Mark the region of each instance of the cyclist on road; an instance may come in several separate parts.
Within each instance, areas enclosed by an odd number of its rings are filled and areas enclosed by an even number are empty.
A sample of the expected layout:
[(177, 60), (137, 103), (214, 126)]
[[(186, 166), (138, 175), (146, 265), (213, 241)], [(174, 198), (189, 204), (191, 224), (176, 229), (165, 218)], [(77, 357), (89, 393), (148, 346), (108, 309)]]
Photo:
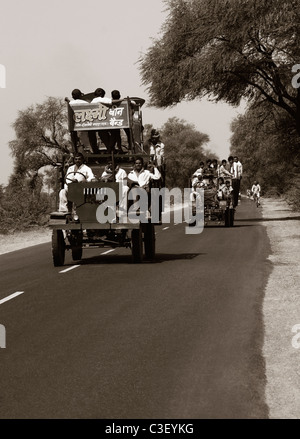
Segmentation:
[(260, 198), (261, 188), (258, 181), (254, 181), (254, 183), (251, 189), (251, 192), (253, 196), (253, 200), (256, 202), (257, 208), (260, 204)]

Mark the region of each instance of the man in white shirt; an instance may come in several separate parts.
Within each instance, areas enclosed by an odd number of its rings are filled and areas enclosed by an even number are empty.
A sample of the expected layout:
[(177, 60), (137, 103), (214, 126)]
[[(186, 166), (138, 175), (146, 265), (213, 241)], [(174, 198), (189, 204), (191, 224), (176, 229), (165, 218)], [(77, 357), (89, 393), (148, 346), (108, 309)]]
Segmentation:
[(219, 177), (230, 177), (232, 176), (228, 169), (227, 168), (227, 162), (224, 158), (221, 163), (221, 166), (219, 167), (218, 174)]
[[(78, 89), (74, 89), (71, 94), (73, 99), (71, 100), (67, 97), (66, 96), (65, 100), (70, 106), (72, 108), (76, 107), (77, 105), (88, 104), (88, 102), (82, 99), (83, 93)], [(84, 136), (85, 132), (78, 133), (77, 131), (72, 131), (70, 132), (71, 136), (71, 138), (76, 154), (78, 151), (78, 145), (80, 140), (83, 144), (86, 142), (82, 141), (82, 137)], [(90, 143), (91, 145), (91, 140)]]
[[(105, 97), (105, 93), (104, 89), (100, 88), (97, 88), (94, 93), (95, 96), (91, 103), (100, 103), (108, 105), (110, 105), (118, 103), (122, 101), (122, 99), (117, 99), (117, 100), (110, 98)], [(97, 131), (98, 135), (109, 153), (112, 151), (112, 146), (111, 148), (112, 140), (110, 134), (110, 130), (101, 130)], [(96, 136), (94, 131), (94, 134), (95, 138), (91, 141), (94, 145), (96, 141)]]
[(72, 92), (72, 100), (70, 100), (67, 98), (64, 99), (72, 106), (72, 107), (77, 105), (88, 104), (88, 102), (83, 99), (81, 99), (83, 95), (83, 93), (78, 89), (74, 89)]
[(77, 153), (74, 158), (74, 165), (70, 166), (67, 170), (65, 178), (65, 184), (63, 189), (59, 193), (59, 212), (68, 212), (68, 201), (67, 197), (68, 191), (68, 184), (74, 182), (82, 182), (86, 181), (88, 182), (96, 179), (91, 169), (83, 163), (84, 161), (84, 157), (82, 153)]
[(102, 103), (110, 105), (112, 105), (112, 98), (109, 98), (105, 97), (105, 91), (101, 88), (97, 88), (94, 93), (95, 97), (91, 102), (92, 103)]
[(232, 173), (232, 177), (233, 197), (233, 205), (235, 208), (238, 204), (239, 195), (241, 178), (242, 178), (243, 168), (241, 162), (239, 161), (237, 156), (232, 157), (231, 155), (228, 159), (228, 160), (231, 166), (230, 172)]
[(135, 164), (133, 169), (128, 175), (128, 184), (130, 188), (135, 187), (139, 187), (143, 188), (147, 191), (149, 191), (149, 185), (151, 180), (158, 180), (162, 177), (160, 173), (156, 167), (153, 168), (153, 172), (148, 171), (150, 170), (145, 170), (144, 166), (144, 162), (142, 157), (136, 157)]
[[(117, 165), (115, 168), (115, 182), (122, 184), (120, 189), (121, 191), (119, 204), (119, 208), (125, 211), (127, 204), (126, 200), (128, 191), (129, 191), (129, 188), (127, 184), (127, 174), (125, 170)], [(112, 162), (109, 162), (107, 166), (105, 168), (101, 176), (101, 180), (105, 182), (114, 181), (113, 178), (113, 173)]]
[(152, 164), (149, 171), (144, 168), (144, 162), (142, 157), (136, 157), (134, 166), (132, 171), (128, 175), (128, 186), (130, 190), (136, 187), (144, 189), (148, 195), (148, 208), (150, 212), (151, 199), (150, 184), (151, 180), (157, 181), (161, 179), (161, 174), (157, 168)]

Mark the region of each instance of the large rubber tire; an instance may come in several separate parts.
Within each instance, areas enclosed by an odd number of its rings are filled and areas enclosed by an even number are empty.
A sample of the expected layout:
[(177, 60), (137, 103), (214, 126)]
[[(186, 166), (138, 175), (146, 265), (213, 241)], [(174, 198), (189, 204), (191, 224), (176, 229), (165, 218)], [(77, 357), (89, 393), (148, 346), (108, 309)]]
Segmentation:
[(155, 229), (153, 224), (151, 223), (147, 223), (146, 225), (145, 223), (144, 236), (144, 243), (145, 255), (146, 259), (151, 260), (155, 259)]
[(227, 208), (224, 213), (225, 217), (225, 227), (230, 227), (230, 210), (231, 209)]
[(134, 263), (138, 263), (142, 262), (143, 258), (143, 247), (142, 230), (140, 226), (139, 229), (133, 229), (131, 235), (131, 244), (133, 261)]
[(53, 262), (54, 266), (62, 266), (64, 265), (65, 257), (65, 242), (63, 232), (62, 230), (54, 229), (52, 232), (52, 250)]
[(232, 227), (234, 226), (234, 209), (229, 209), (229, 226)]
[(82, 231), (73, 231), (72, 234), (71, 245), (72, 257), (73, 261), (77, 261), (82, 259)]

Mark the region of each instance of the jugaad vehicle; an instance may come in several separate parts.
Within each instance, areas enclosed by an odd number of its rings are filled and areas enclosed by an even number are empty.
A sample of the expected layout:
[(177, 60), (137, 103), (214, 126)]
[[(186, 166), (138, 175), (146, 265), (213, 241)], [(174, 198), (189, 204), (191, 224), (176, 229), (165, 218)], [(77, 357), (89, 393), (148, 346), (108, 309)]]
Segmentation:
[[(203, 196), (204, 210), (203, 209), (204, 221), (204, 226), (217, 225), (228, 227), (234, 227), (234, 218), (235, 210), (233, 204), (232, 192), (231, 191), (232, 178), (228, 176), (223, 178), (223, 182), (221, 186), (218, 176), (215, 172), (211, 171), (210, 173), (205, 173), (201, 176), (201, 180), (199, 183), (195, 182), (195, 178), (191, 178), (191, 185), (193, 189), (191, 196), (191, 210), (194, 217), (196, 214), (196, 208), (197, 198)], [(203, 194), (197, 193), (197, 187), (203, 190)], [(222, 190), (222, 185), (228, 185), (227, 194), (226, 189)], [(192, 221), (190, 225), (195, 225), (195, 221)]]
[[(72, 107), (68, 101), (68, 126), (72, 141), (74, 154), (80, 149), (84, 156), (85, 164), (91, 168), (95, 177), (95, 181), (86, 181), (85, 176), (78, 174), (78, 182), (74, 182), (66, 173), (66, 161), (59, 166), (58, 179), (62, 190), (67, 182), (68, 209), (65, 213), (58, 210), (50, 214), (49, 226), (52, 230), (52, 254), (54, 267), (64, 265), (66, 251), (71, 251), (73, 261), (82, 259), (83, 249), (125, 247), (131, 250), (133, 262), (138, 263), (142, 262), (144, 258), (150, 260), (155, 259), (155, 226), (161, 224), (162, 205), (159, 201), (159, 220), (153, 223), (150, 212), (137, 212), (138, 219), (132, 220), (126, 216), (127, 210), (121, 217), (119, 210), (123, 192), (122, 183), (115, 181), (116, 170), (122, 168), (128, 173), (132, 168), (137, 157), (142, 157), (145, 164), (150, 163), (149, 151), (145, 150), (143, 139), (142, 113), (141, 108), (145, 101), (137, 97), (128, 97), (124, 99), (117, 105), (108, 105), (100, 103), (91, 103), (93, 92), (81, 97), (85, 102)], [(126, 133), (128, 146), (125, 151), (106, 150), (100, 141), (99, 153), (81, 148), (79, 138), (83, 134), (92, 134), (94, 139), (97, 132), (100, 137), (104, 132), (123, 129)], [(112, 178), (102, 179), (103, 173), (106, 169), (110, 166)], [(150, 187), (161, 187), (161, 180), (150, 182)], [(114, 200), (113, 205), (106, 204), (111, 193)], [(126, 198), (126, 206), (131, 203)], [(99, 216), (99, 208), (103, 214)]]

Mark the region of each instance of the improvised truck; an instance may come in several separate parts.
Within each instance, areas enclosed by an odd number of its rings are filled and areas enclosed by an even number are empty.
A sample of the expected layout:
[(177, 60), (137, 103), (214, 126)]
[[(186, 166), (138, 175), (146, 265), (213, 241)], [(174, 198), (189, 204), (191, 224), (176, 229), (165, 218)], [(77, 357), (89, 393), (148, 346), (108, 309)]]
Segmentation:
[[(136, 157), (142, 157), (147, 167), (150, 157), (144, 147), (143, 136), (142, 113), (141, 108), (145, 101), (137, 97), (128, 97), (124, 99), (117, 105), (108, 105), (100, 103), (91, 103), (93, 93), (80, 97), (87, 102), (72, 107), (67, 100), (68, 110), (68, 121), (74, 153), (79, 151), (83, 153), (86, 165), (91, 168), (96, 179), (92, 181), (68, 182), (66, 174), (67, 159), (63, 161), (59, 167), (58, 177), (61, 189), (68, 183), (68, 212), (55, 211), (50, 214), (49, 226), (52, 230), (52, 253), (54, 266), (64, 266), (66, 250), (71, 252), (74, 261), (81, 260), (84, 249), (125, 247), (131, 250), (133, 262), (140, 263), (144, 259), (155, 259), (155, 225), (161, 225), (162, 202), (159, 203), (159, 220), (154, 223), (148, 211), (146, 217), (141, 215), (141, 219), (133, 221), (126, 217), (119, 218), (118, 211), (122, 195), (121, 183), (115, 182), (114, 178), (103, 181), (102, 176), (109, 162), (113, 178), (119, 166), (127, 172), (131, 171)], [(127, 145), (121, 149), (116, 151), (112, 147), (109, 151), (100, 139), (102, 134), (109, 131), (113, 134), (113, 130), (124, 130), (127, 138)], [(106, 215), (107, 220), (99, 219), (99, 206), (107, 202), (112, 190), (114, 195), (114, 205), (107, 205), (103, 211)], [(98, 147), (95, 151), (95, 145), (89, 145), (86, 139), (95, 139), (98, 132)], [(157, 187), (162, 183), (158, 181), (151, 183)], [(109, 208), (116, 214), (109, 215)]]

